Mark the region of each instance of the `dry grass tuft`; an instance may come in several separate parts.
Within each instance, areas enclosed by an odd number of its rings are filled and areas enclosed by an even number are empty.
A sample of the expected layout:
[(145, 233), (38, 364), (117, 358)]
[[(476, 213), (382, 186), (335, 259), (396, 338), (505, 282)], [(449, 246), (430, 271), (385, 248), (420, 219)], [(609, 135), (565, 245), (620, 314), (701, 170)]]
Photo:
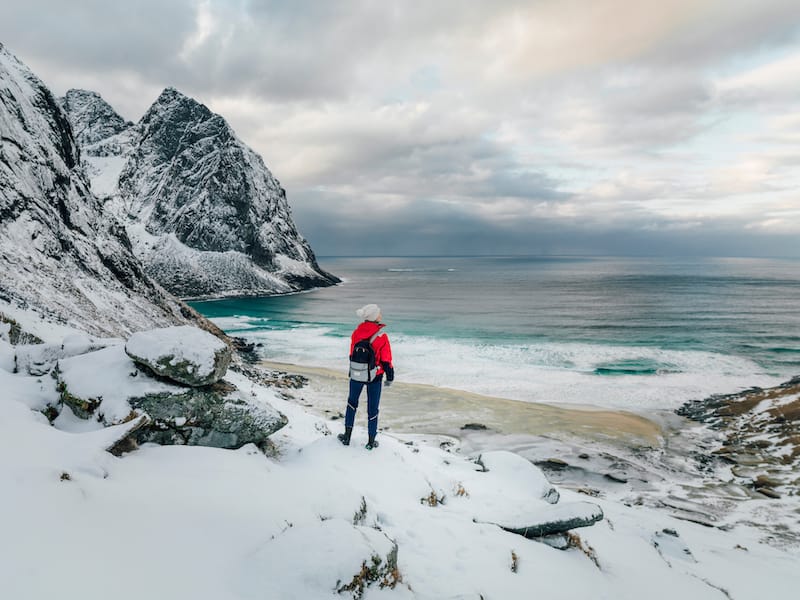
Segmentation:
[(421, 504), (430, 506), (431, 507), (436, 507), (440, 505), (445, 503), (446, 496), (442, 495), (441, 497), (437, 495), (435, 491), (431, 489), (431, 492), (429, 496), (421, 498), (420, 501)]
[(601, 568), (599, 562), (596, 552), (589, 544), (585, 544), (579, 535), (569, 530), (566, 534), (568, 544), (568, 548), (576, 548), (587, 556), (596, 566), (599, 570)]

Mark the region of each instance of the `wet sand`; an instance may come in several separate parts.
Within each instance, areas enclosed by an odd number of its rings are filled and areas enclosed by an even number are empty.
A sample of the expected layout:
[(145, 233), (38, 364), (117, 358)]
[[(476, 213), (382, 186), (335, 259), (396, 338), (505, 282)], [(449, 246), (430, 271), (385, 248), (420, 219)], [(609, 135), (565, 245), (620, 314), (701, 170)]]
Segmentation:
[[(578, 438), (634, 448), (655, 448), (663, 445), (663, 431), (657, 423), (642, 416), (623, 411), (607, 410), (594, 407), (568, 407), (537, 403), (530, 403), (421, 384), (397, 382), (383, 392), (379, 419), (383, 429), (400, 433), (439, 434), (459, 437), (465, 432), (460, 428), (469, 423), (476, 423), (486, 426), (490, 432), (506, 435), (533, 435), (565, 440)], [(309, 408), (320, 414), (333, 417), (344, 412), (348, 385), (348, 380), (345, 373), (327, 369), (263, 361), (261, 365), (268, 369), (302, 375), (309, 379), (309, 386), (291, 393)], [(363, 393), (356, 424), (366, 425), (366, 395)]]

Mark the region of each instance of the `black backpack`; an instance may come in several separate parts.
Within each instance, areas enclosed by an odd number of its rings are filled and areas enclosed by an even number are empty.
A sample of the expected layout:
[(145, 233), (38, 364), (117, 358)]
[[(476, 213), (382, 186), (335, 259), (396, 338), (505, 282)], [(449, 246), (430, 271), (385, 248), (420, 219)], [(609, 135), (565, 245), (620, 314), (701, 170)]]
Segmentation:
[(375, 380), (377, 373), (377, 364), (375, 351), (372, 345), (373, 341), (381, 334), (380, 330), (369, 338), (363, 339), (357, 342), (354, 346), (353, 352), (350, 357), (350, 365), (349, 374), (350, 378), (356, 381), (364, 383), (369, 383)]

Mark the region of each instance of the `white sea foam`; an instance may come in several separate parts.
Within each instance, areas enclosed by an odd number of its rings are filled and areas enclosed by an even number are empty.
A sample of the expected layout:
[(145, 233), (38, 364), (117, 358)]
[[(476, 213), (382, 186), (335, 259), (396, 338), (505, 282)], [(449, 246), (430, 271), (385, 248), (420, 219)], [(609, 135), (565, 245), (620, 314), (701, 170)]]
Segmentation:
[[(397, 377), (405, 381), (446, 387), (524, 401), (592, 405), (633, 410), (674, 409), (688, 400), (706, 397), (712, 394), (732, 392), (755, 385), (769, 386), (780, 382), (781, 378), (768, 375), (759, 365), (747, 359), (708, 352), (669, 350), (644, 347), (551, 343), (511, 344), (472, 344), (467, 341), (391, 334)], [(263, 343), (262, 352), (267, 360), (345, 370), (350, 340), (324, 327), (299, 327), (288, 330), (250, 330), (242, 332), (247, 338)], [(653, 374), (602, 376), (594, 371), (600, 367), (619, 364), (624, 365), (644, 363)]]
[(269, 320), (268, 318), (254, 317), (239, 315), (228, 317), (220, 317), (212, 319), (215, 324), (228, 333), (235, 335), (242, 332), (262, 328)]

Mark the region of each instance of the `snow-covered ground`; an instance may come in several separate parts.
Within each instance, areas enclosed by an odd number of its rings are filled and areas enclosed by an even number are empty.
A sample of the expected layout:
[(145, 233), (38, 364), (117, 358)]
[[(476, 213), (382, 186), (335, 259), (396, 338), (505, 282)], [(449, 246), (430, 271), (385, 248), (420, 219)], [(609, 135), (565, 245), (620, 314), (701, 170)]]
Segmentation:
[[(33, 376), (0, 368), (0, 534), (0, 598), (162, 598), (221, 599), (412, 598), (419, 599), (626, 598), (705, 599), (790, 598), (796, 593), (800, 560), (795, 554), (760, 543), (758, 530), (740, 525), (726, 531), (674, 519), (656, 509), (593, 498), (561, 488), (557, 505), (543, 500), (551, 487), (537, 467), (513, 453), (484, 451), (480, 460), (424, 444), (419, 437), (382, 433), (380, 448), (365, 451), (366, 431), (356, 427), (351, 447), (343, 447), (336, 439), (338, 425), (312, 414), (296, 402), (285, 400), (281, 390), (265, 387), (229, 370), (226, 378), (255, 403), (267, 404), (287, 416), (290, 424), (271, 436), (278, 452), (270, 458), (251, 445), (232, 450), (199, 447), (146, 445), (119, 458), (105, 451), (130, 424), (75, 433), (52, 425), (38, 410), (58, 399), (54, 381), (49, 375)], [(605, 518), (591, 527), (576, 529), (581, 545), (562, 551), (503, 529), (492, 523), (519, 524), (550, 511), (580, 514), (588, 500), (602, 508)], [(38, 335), (54, 344), (71, 332), (38, 323)], [(96, 372), (83, 375), (100, 380), (121, 377), (112, 364), (99, 363)], [(126, 360), (123, 353), (104, 353), (105, 361)], [(0, 342), (7, 355), (15, 351), (5, 339)], [(123, 340), (104, 340), (114, 348)]]

